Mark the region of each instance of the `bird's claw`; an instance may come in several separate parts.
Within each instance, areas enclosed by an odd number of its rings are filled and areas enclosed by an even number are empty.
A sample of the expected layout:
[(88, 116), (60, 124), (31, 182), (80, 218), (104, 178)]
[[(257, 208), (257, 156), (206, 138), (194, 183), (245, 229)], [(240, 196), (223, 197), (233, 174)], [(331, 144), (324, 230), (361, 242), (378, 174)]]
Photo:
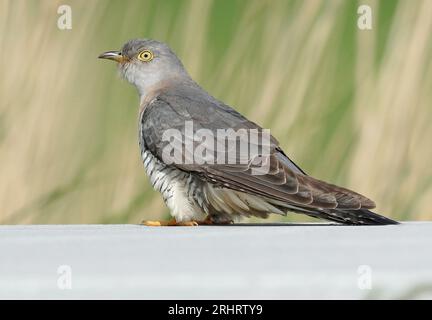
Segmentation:
[(145, 220), (140, 223), (142, 225), (155, 227), (153, 226), (197, 226), (200, 224), (196, 221), (183, 221), (177, 222), (174, 218), (173, 220), (167, 221), (161, 221), (155, 220), (157, 221), (151, 221)]
[(164, 221), (147, 221), (145, 220), (140, 222), (141, 225), (150, 226), (162, 226), (167, 224), (164, 224)]

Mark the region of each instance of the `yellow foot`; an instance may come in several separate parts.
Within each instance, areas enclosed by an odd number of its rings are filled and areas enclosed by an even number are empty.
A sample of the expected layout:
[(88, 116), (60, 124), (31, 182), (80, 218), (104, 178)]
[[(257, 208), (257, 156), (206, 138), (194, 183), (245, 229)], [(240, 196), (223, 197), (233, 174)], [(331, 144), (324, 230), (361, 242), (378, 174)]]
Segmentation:
[(198, 222), (194, 221), (190, 221), (178, 222), (174, 219), (173, 219), (169, 221), (142, 221), (140, 224), (147, 226), (197, 226), (199, 225)]
[(168, 225), (168, 221), (143, 221), (139, 224), (143, 225), (148, 226), (164, 226)]
[(175, 226), (197, 226), (199, 225), (198, 222), (194, 221), (186, 221), (184, 222), (176, 222), (176, 223), (172, 225)]

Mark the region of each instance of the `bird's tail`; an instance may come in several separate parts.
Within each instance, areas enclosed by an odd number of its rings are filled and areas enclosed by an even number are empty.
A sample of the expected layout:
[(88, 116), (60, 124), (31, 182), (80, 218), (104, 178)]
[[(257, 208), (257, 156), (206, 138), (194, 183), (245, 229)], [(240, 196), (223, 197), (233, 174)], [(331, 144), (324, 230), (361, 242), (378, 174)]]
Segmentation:
[(378, 214), (366, 209), (352, 210), (340, 210), (334, 209), (327, 212), (323, 218), (329, 220), (337, 222), (348, 225), (391, 225), (398, 224), (400, 223), (391, 219)]

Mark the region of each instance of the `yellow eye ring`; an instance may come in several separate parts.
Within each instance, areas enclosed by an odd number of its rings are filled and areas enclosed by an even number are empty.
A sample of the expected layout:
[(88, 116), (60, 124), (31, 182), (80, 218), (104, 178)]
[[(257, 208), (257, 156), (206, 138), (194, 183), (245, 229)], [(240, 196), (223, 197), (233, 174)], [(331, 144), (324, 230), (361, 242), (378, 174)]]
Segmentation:
[(154, 57), (153, 53), (151, 51), (147, 50), (144, 50), (140, 52), (137, 57), (138, 57), (138, 59), (144, 62), (148, 62), (152, 60)]

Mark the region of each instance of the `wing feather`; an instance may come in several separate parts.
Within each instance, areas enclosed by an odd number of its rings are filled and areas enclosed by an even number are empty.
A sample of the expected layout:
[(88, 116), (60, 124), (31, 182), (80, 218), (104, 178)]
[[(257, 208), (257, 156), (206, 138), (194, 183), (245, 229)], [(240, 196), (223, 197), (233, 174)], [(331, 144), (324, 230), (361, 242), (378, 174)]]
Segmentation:
[[(179, 169), (196, 174), (214, 185), (253, 195), (256, 195), (298, 207), (309, 209), (343, 209), (356, 210), (361, 208), (368, 209), (375, 207), (373, 201), (355, 192), (313, 178), (307, 175), (284, 154), (275, 138), (271, 137), (270, 155), (268, 155), (269, 169), (266, 174), (258, 175), (253, 175), (254, 159), (248, 159), (247, 163), (239, 161), (235, 163), (210, 163), (198, 164), (172, 163)], [(198, 144), (185, 133), (185, 123), (193, 120), (194, 130), (207, 129), (215, 133), (217, 129), (253, 129), (262, 130), (262, 128), (247, 119), (228, 106), (211, 97), (198, 87), (183, 85), (166, 90), (150, 103), (144, 110), (141, 117), (142, 129), (140, 136), (145, 147), (163, 161), (162, 153), (167, 143), (162, 137), (165, 130), (176, 129), (181, 133), (181, 139), (176, 143), (178, 151), (183, 154), (188, 150), (185, 140)], [(221, 209), (232, 211), (231, 205), (246, 210), (244, 200), (233, 195), (222, 195), (214, 192), (214, 205)], [(264, 210), (265, 205), (254, 203), (258, 208)], [(215, 146), (209, 148), (208, 152), (215, 152)]]

